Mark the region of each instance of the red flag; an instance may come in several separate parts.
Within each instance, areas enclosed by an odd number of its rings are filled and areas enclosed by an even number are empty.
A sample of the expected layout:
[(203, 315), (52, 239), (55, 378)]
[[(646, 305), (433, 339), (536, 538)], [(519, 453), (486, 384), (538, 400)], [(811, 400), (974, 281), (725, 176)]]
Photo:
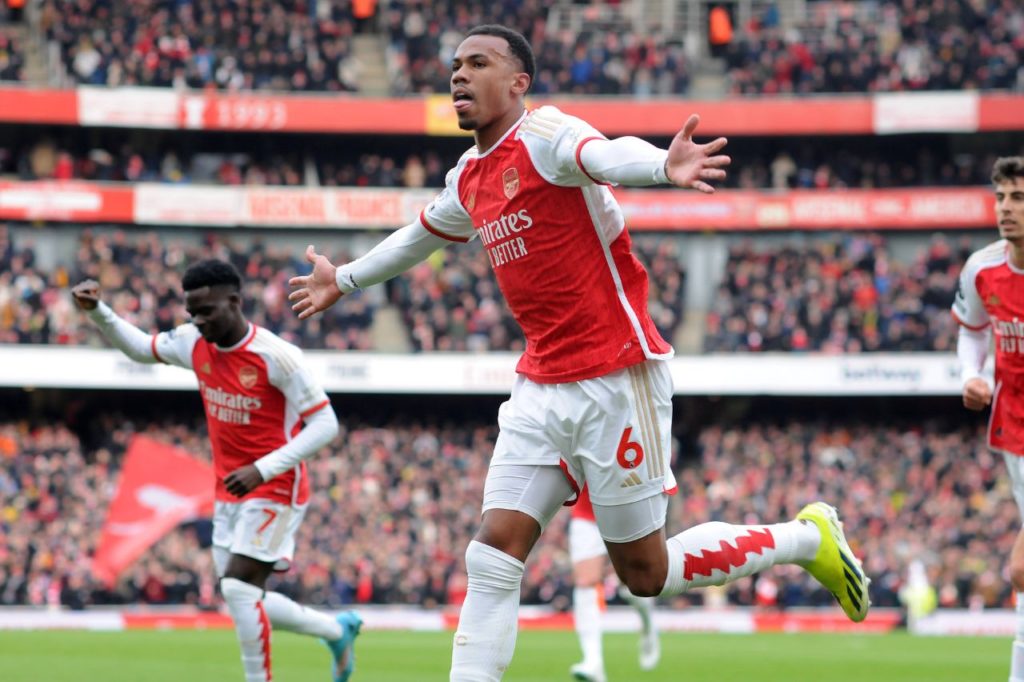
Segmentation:
[(93, 574), (112, 585), (119, 574), (165, 534), (184, 521), (213, 512), (215, 472), (211, 466), (194, 458), (181, 449), (141, 436), (135, 436), (129, 445), (116, 494), (108, 512), (92, 564)]

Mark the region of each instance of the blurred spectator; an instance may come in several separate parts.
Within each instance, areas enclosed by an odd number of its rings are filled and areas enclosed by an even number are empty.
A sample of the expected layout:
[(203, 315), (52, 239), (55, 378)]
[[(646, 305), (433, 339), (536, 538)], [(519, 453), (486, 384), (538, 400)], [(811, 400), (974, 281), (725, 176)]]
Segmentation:
[(0, 31), (0, 81), (21, 81), (25, 79), (24, 70), (24, 59), (21, 48), (17, 41), (13, 37)]
[(715, 352), (758, 351), (819, 351), (829, 353), (850, 353), (880, 351), (953, 351), (956, 332), (949, 310), (956, 288), (960, 268), (970, 251), (970, 246), (962, 243), (956, 252), (944, 237), (937, 236), (908, 264), (892, 259), (880, 234), (855, 234), (834, 241), (813, 239), (806, 244), (769, 245), (739, 244), (730, 249), (725, 276), (711, 305), (706, 327), (705, 350)]

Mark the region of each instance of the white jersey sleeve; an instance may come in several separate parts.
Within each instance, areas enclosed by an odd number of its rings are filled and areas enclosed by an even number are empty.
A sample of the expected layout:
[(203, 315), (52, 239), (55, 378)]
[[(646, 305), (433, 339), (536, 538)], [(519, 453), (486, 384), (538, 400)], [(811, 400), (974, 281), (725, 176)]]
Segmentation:
[(977, 289), (976, 280), (979, 271), (990, 263), (992, 252), (998, 252), (990, 246), (975, 253), (969, 258), (961, 271), (957, 289), (952, 307), (952, 312), (956, 320), (962, 325), (970, 329), (979, 330), (987, 326), (990, 322), (989, 315), (985, 308)]
[[(300, 417), (304, 417), (329, 403), (326, 393), (304, 364), (302, 353), (298, 348), (274, 336), (271, 341), (259, 339), (265, 343), (253, 344), (251, 348), (259, 351), (267, 364), (268, 380), (284, 395), (289, 408)], [(260, 330), (262, 336), (267, 332)]]
[(296, 347), (261, 329), (250, 346), (250, 350), (259, 353), (266, 363), (269, 382), (284, 395), (286, 402), (286, 430), (292, 435), (292, 425), (302, 423), (303, 427), (282, 446), (262, 457), (254, 463), (264, 480), (268, 480), (293, 468), (328, 444), (338, 433), (338, 421), (325, 392), (305, 365), (301, 351)]
[(151, 348), (154, 358), (163, 363), (188, 369), (193, 369), (192, 354), (196, 343), (201, 337), (197, 328), (189, 322), (167, 332), (162, 332), (153, 336)]
[(581, 165), (579, 157), (581, 147), (587, 142), (593, 140), (606, 140), (605, 136), (581, 119), (565, 114), (553, 106), (543, 106), (531, 112), (524, 120), (516, 134), (526, 144), (535, 167), (542, 177), (555, 185), (573, 187), (604, 183), (588, 175)]
[(420, 223), (430, 232), (451, 241), (468, 242), (477, 236), (470, 215), (460, 201), (458, 183), (467, 161), (475, 155), (475, 146), (465, 153), (454, 168), (446, 174), (445, 187), (420, 214)]

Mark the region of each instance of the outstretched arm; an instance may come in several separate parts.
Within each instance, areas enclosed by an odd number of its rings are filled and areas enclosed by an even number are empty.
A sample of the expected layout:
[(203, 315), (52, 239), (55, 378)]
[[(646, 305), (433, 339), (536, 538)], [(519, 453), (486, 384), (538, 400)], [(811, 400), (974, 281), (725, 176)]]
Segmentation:
[(98, 283), (92, 280), (86, 280), (72, 288), (71, 293), (76, 303), (100, 329), (103, 334), (111, 343), (128, 357), (137, 362), (150, 364), (158, 362), (153, 352), (153, 337), (120, 318), (116, 313), (100, 300)]
[(692, 138), (700, 119), (698, 115), (692, 115), (666, 151), (636, 137), (623, 137), (611, 140), (595, 138), (585, 141), (579, 151), (579, 165), (590, 177), (600, 182), (613, 183), (628, 186), (645, 186), (657, 184), (672, 184), (685, 188), (692, 188), (709, 194), (715, 191), (709, 182), (725, 180), (726, 168), (731, 162), (730, 156), (718, 154), (727, 144), (726, 138), (720, 137), (706, 144), (696, 144)]
[(317, 254), (313, 246), (307, 247), (306, 258), (314, 267), (309, 275), (293, 277), (288, 283), (295, 289), (288, 298), (293, 302), (292, 309), (297, 312), (300, 319), (305, 319), (330, 307), (344, 294), (388, 280), (427, 258), (433, 252), (452, 242), (429, 231), (418, 221), (395, 231), (361, 258), (337, 268), (323, 255)]

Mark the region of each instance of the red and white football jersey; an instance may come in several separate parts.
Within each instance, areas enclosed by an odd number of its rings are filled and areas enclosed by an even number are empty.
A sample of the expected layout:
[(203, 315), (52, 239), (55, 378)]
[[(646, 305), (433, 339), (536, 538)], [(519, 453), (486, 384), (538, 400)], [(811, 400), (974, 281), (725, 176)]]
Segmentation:
[(989, 445), (995, 449), (1024, 456), (1024, 270), (1016, 269), (1010, 259), (1008, 242), (1000, 240), (972, 254), (961, 272), (959, 285), (952, 309), (953, 315), (959, 323), (972, 330), (991, 329), (994, 336), (995, 358), (995, 382), (989, 432)]
[(420, 214), (425, 229), (450, 240), (464, 242), (478, 237), (483, 243), (501, 289), (526, 338), (526, 349), (516, 370), (537, 383), (562, 383), (598, 377), (649, 359), (670, 359), (673, 349), (660, 336), (647, 310), (648, 282), (647, 273), (631, 252), (631, 243), (620, 208), (608, 187), (588, 176), (579, 161), (581, 146), (603, 136), (583, 121), (547, 105), (527, 114), (490, 150), (470, 149), (446, 176), (446, 187)]
[(186, 324), (152, 337), (151, 350), (156, 360), (195, 371), (204, 405), (213, 454), (216, 479), (216, 499), (225, 502), (239, 502), (246, 499), (258, 498), (296, 505), (304, 504), (310, 498), (305, 463), (262, 484), (243, 498), (236, 497), (227, 492), (223, 482), (225, 476), (238, 468), (252, 463), (285, 444), (302, 429), (302, 419), (327, 406), (329, 401), (325, 393), (304, 366), (300, 349), (269, 332), (252, 324), (244, 340), (230, 348), (222, 348), (203, 339), (194, 325)]

